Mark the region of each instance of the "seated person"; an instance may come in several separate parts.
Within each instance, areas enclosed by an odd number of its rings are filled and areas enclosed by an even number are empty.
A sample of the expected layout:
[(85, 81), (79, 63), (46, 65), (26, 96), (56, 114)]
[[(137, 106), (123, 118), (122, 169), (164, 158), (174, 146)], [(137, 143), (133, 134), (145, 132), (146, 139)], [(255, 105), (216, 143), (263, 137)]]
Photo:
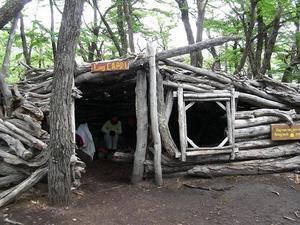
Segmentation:
[(106, 121), (101, 130), (104, 134), (104, 139), (106, 148), (109, 150), (110, 154), (112, 154), (117, 150), (118, 142), (118, 137), (121, 133), (122, 135), (122, 125), (117, 116), (113, 116), (110, 120)]

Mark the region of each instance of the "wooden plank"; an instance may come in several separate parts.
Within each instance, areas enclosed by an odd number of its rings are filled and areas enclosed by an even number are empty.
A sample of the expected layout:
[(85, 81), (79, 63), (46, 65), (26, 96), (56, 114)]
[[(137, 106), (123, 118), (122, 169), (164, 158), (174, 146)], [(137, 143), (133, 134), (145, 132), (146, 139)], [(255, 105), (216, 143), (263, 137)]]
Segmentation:
[(272, 124), (271, 127), (272, 140), (276, 141), (285, 140), (300, 140), (300, 125), (299, 123), (297, 124), (290, 125), (286, 124)]
[(231, 117), (230, 119), (232, 132), (232, 145), (234, 146), (232, 150), (231, 159), (233, 160), (235, 157), (235, 153), (239, 151), (237, 147), (235, 147), (235, 122), (234, 124), (235, 120), (236, 106), (236, 99), (235, 90), (233, 87), (231, 90), (231, 99), (230, 103)]
[(218, 146), (219, 147), (223, 147), (228, 141), (229, 140), (227, 136)]
[(225, 111), (226, 111), (226, 107), (224, 106), (225, 105), (220, 102), (218, 100), (216, 103), (219, 107), (220, 105), (220, 109), (221, 108)]
[(178, 90), (178, 114), (179, 132), (180, 139), (181, 153), (181, 159), (182, 161), (186, 161), (186, 144), (187, 140), (186, 139), (187, 135), (186, 128), (186, 119), (185, 104), (183, 98), (183, 88), (179, 87)]
[(124, 59), (122, 61), (122, 59), (120, 60), (115, 60), (96, 62), (91, 64), (91, 71), (92, 73), (97, 72), (101, 72), (118, 71), (124, 71), (129, 70), (129, 61)]

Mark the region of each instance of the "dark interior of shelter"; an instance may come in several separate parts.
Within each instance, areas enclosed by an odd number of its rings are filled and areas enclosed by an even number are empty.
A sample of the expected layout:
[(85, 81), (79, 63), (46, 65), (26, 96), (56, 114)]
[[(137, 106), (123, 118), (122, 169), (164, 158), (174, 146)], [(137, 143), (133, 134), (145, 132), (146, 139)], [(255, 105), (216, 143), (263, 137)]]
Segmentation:
[[(76, 128), (81, 124), (87, 123), (89, 129), (92, 135), (96, 152), (93, 160), (84, 154), (78, 154), (80, 158), (87, 163), (87, 171), (92, 170), (96, 171), (96, 173), (107, 174), (103, 179), (112, 179), (111, 174), (114, 174), (115, 179), (124, 180), (124, 170), (126, 179), (129, 180), (132, 163), (117, 162), (113, 160), (99, 159), (98, 155), (105, 147), (104, 135), (101, 131), (103, 124), (113, 116), (117, 116), (122, 125), (122, 133), (119, 138), (117, 151), (133, 155), (135, 149), (136, 137), (135, 99), (135, 80), (133, 78), (125, 81), (112, 80), (108, 82), (94, 82), (82, 84), (79, 88), (82, 92), (82, 98), (76, 100), (75, 108)], [(225, 137), (225, 130), (227, 126), (226, 114), (224, 110), (214, 102), (196, 102), (187, 112), (187, 119), (188, 137), (196, 144), (200, 147), (217, 146)], [(172, 112), (169, 123), (170, 131), (173, 138), (178, 148), (180, 148), (179, 141), (177, 101), (175, 99)], [(135, 121), (134, 126), (134, 131), (132, 128), (132, 121)]]
[[(211, 147), (216, 146), (221, 143), (226, 136), (225, 131), (227, 127), (227, 123), (226, 112), (217, 105), (216, 102), (196, 102), (192, 107), (188, 109), (186, 113), (187, 129), (187, 135), (197, 146), (202, 147)], [(173, 139), (178, 147), (180, 146), (178, 122), (178, 114), (177, 105), (175, 101), (169, 123), (170, 129)]]

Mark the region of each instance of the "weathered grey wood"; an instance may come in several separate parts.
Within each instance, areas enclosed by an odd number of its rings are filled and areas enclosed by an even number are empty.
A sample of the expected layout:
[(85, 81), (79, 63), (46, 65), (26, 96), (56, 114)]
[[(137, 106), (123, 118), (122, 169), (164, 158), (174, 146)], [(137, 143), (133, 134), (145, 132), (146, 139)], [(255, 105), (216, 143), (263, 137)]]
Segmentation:
[(270, 134), (271, 136), (271, 125), (262, 125), (253, 127), (237, 129), (235, 131), (235, 138), (255, 137), (261, 135)]
[[(233, 147), (232, 152), (231, 159), (234, 159), (236, 154), (239, 150), (237, 146), (236, 147), (235, 142), (235, 125), (234, 121), (235, 123), (236, 106), (236, 102), (235, 89), (233, 88), (231, 88), (230, 93), (231, 91), (231, 95), (230, 100), (231, 98), (230, 105), (231, 116), (230, 118), (232, 133), (232, 143)], [(230, 141), (229, 142), (230, 144)]]
[(47, 148), (47, 144), (29, 134), (18, 128), (9, 122), (8, 121), (4, 121), (3, 124), (12, 131), (21, 136), (25, 138), (31, 142), (33, 146), (40, 150), (46, 149)]
[(237, 142), (236, 145), (240, 150), (246, 150), (258, 148), (264, 148), (279, 145), (285, 144), (286, 142), (278, 142), (273, 141), (269, 138), (270, 139), (266, 139), (256, 140), (256, 136), (255, 138), (250, 138), (247, 140), (241, 142)]
[(172, 91), (171, 89), (167, 91), (165, 103), (166, 107), (166, 111), (165, 114), (166, 118), (166, 122), (169, 123), (169, 121), (172, 111), (174, 102), (173, 93), (173, 89)]
[(179, 132), (180, 141), (181, 151), (181, 160), (184, 161), (186, 160), (186, 150), (187, 144), (186, 146), (187, 138), (187, 133), (186, 120), (186, 116), (185, 105), (183, 97), (183, 88), (179, 86), (177, 94), (178, 102), (178, 114)]
[(208, 48), (215, 46), (221, 45), (225, 43), (230, 41), (234, 41), (240, 39), (237, 37), (221, 37), (219, 38), (211, 39), (199, 42), (196, 43), (191, 45), (173, 49), (162, 52), (157, 53), (156, 56), (157, 60), (161, 60), (174, 57), (177, 56), (183, 55), (188, 53), (193, 52), (197, 50), (200, 50)]
[(230, 93), (228, 93), (224, 92), (224, 94), (222, 93), (205, 93), (201, 94), (199, 93), (195, 94), (189, 93), (184, 93), (184, 97), (187, 98), (195, 98), (204, 99), (208, 99), (213, 98), (211, 99), (222, 98), (230, 98)]
[(23, 144), (19, 140), (14, 138), (7, 134), (1, 133), (0, 134), (0, 139), (4, 140), (8, 145), (10, 149), (14, 151), (16, 155), (21, 157), (23, 159), (27, 160), (33, 157), (33, 154), (31, 150), (25, 148)]
[(155, 48), (149, 44), (147, 46), (147, 53), (149, 57), (149, 80), (150, 86), (149, 84), (150, 107), (150, 111), (151, 125), (152, 135), (154, 143), (154, 147), (155, 151), (154, 154), (155, 176), (155, 181), (156, 185), (161, 186), (163, 182), (162, 178), (161, 159), (161, 140), (160, 136), (158, 118), (157, 99), (157, 95), (156, 90), (157, 92), (156, 77), (156, 67)]
[(205, 89), (198, 87), (188, 84), (180, 83), (181, 84), (169, 81), (165, 81), (163, 82), (164, 86), (175, 88), (177, 89), (180, 85), (183, 89), (193, 91), (201, 93), (207, 92), (208, 90), (209, 89)]
[(7, 204), (13, 201), (20, 196), (29, 189), (42, 179), (46, 174), (48, 170), (47, 168), (40, 168), (33, 172), (31, 176), (30, 176), (25, 180), (21, 183), (9, 190), (11, 191), (7, 192), (6, 192), (4, 196), (1, 196), (0, 203), (0, 207), (2, 207)]
[(192, 151), (186, 152), (186, 156), (194, 156), (209, 155), (215, 155), (226, 154), (230, 154), (232, 153), (232, 149), (225, 149), (223, 150), (206, 150), (196, 151)]
[(4, 177), (0, 177), (0, 186), (1, 188), (10, 186), (12, 184), (16, 184), (20, 182), (26, 178), (26, 176), (25, 175), (20, 173), (21, 174), (14, 174), (8, 175)]
[(180, 156), (180, 152), (177, 147), (172, 137), (170, 132), (169, 127), (166, 116), (166, 107), (164, 97), (164, 91), (163, 80), (162, 76), (159, 72), (159, 70), (157, 70), (157, 95), (158, 115), (159, 129), (163, 148), (164, 148), (166, 152), (170, 157), (174, 157), (174, 156), (178, 158)]
[[(232, 146), (234, 145), (234, 133), (232, 117), (231, 102), (227, 101), (226, 104), (226, 110), (227, 122), (227, 126), (228, 130), (227, 128), (228, 142), (231, 147)], [(234, 150), (235, 149), (231, 149), (233, 153)]]
[(243, 102), (249, 103), (255, 106), (262, 107), (268, 107), (276, 109), (287, 109), (289, 108), (287, 105), (277, 102), (270, 100), (257, 96), (250, 94), (238, 92), (239, 99), (242, 103)]
[(256, 126), (270, 124), (285, 121), (281, 118), (276, 116), (264, 116), (260, 117), (247, 119), (239, 119), (234, 121), (236, 128), (244, 128)]
[[(167, 65), (176, 67), (191, 71), (203, 76), (206, 76), (215, 81), (217, 81), (226, 84), (232, 84), (239, 90), (245, 91), (245, 92), (249, 93), (254, 94), (254, 97), (259, 96), (257, 99), (262, 99), (267, 105), (267, 103), (272, 104), (270, 103), (276, 104), (277, 102), (277, 106), (282, 106), (280, 107), (276, 107), (281, 109), (281, 108), (285, 109), (289, 107), (281, 103), (279, 99), (273, 96), (250, 85), (245, 82), (244, 83), (240, 82), (234, 78), (227, 76), (221, 75), (201, 68), (193, 67), (193, 66), (178, 62), (171, 60), (167, 59), (169, 60), (163, 60)], [(243, 95), (244, 99), (249, 100), (250, 97)], [(269, 102), (267, 101), (271, 101), (271, 103)]]
[(22, 121), (24, 120), (17, 119), (13, 118), (15, 119), (7, 119), (8, 122), (14, 125), (18, 128), (28, 133), (37, 138), (39, 138), (46, 132), (42, 130), (40, 123), (33, 123)]
[(146, 155), (147, 144), (148, 134), (148, 117), (147, 94), (147, 83), (146, 72), (139, 70), (137, 73), (136, 83), (136, 87), (135, 91), (136, 95), (135, 101), (136, 107), (137, 129), (136, 133), (137, 135), (137, 139), (136, 148), (134, 156), (134, 160), (133, 169), (131, 180), (133, 184), (135, 184), (142, 181), (144, 176), (144, 163)]
[(285, 120), (291, 124), (293, 123), (293, 119), (295, 119), (297, 115), (294, 109), (293, 110), (285, 111), (280, 110), (276, 109), (267, 109), (261, 108), (263, 109), (259, 109), (250, 111), (245, 111), (237, 112), (236, 117), (236, 119), (249, 119), (257, 117), (270, 116), (279, 117)]
[[(225, 162), (230, 162), (231, 158), (230, 154), (219, 154), (217, 155), (202, 155), (198, 156), (188, 157), (186, 162), (171, 160), (173, 159), (167, 159), (163, 157), (164, 160), (161, 162), (163, 163), (162, 168), (164, 174), (169, 173), (176, 173), (186, 171), (191, 169), (198, 165), (209, 165), (213, 163), (220, 166), (228, 164)], [(300, 154), (299, 143), (289, 144), (285, 145), (272, 147), (261, 149), (253, 149), (250, 151), (246, 151), (242, 150), (236, 153), (235, 157), (234, 162), (252, 162), (248, 160), (275, 159), (281, 157), (289, 157), (296, 156)], [(146, 168), (146, 171), (150, 173), (154, 170), (152, 161), (147, 160), (145, 164)]]
[(220, 164), (216, 164), (197, 166), (192, 169), (188, 171), (188, 174), (193, 176), (208, 177), (226, 176), (243, 175), (249, 175), (266, 174), (271, 173), (291, 171), (300, 168), (300, 156), (296, 156), (291, 158), (281, 158), (261, 160), (255, 160), (240, 162), (236, 162)]

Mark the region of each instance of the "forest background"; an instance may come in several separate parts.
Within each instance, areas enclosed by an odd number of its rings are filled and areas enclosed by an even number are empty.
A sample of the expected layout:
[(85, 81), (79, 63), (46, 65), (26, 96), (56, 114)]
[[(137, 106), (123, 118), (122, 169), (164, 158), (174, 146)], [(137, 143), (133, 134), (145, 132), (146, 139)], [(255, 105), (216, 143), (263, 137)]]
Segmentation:
[[(285, 82), (300, 82), (300, 0), (87, 0), (84, 8), (80, 38), (78, 42), (76, 60), (77, 64), (123, 57), (132, 57), (145, 52), (146, 41), (155, 42), (158, 47), (158, 51), (195, 43), (205, 39), (222, 36), (240, 36), (240, 40), (207, 50), (193, 53), (177, 60), (183, 60), (196, 66), (252, 78), (257, 78), (266, 75)], [(64, 1), (58, 0), (33, 0), (26, 5), (18, 25), (18, 29), (14, 38), (13, 47), (7, 80), (11, 83), (23, 78), (28, 67), (41, 68), (53, 67), (59, 28)], [(0, 58), (3, 59), (11, 24), (7, 24), (0, 32)], [(6, 1), (0, 1), (1, 5)]]

